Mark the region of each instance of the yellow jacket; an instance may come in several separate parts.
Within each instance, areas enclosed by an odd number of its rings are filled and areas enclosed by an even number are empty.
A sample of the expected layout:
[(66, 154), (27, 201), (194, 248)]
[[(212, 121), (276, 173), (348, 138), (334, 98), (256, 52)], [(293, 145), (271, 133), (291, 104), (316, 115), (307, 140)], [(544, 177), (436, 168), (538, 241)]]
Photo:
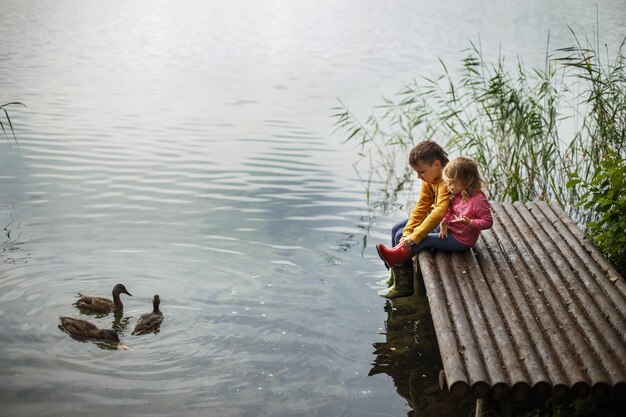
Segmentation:
[(403, 232), (403, 236), (409, 236), (414, 243), (418, 243), (438, 226), (447, 212), (450, 202), (450, 197), (449, 192), (443, 180), (440, 178), (433, 184), (422, 182), (419, 199), (411, 213)]

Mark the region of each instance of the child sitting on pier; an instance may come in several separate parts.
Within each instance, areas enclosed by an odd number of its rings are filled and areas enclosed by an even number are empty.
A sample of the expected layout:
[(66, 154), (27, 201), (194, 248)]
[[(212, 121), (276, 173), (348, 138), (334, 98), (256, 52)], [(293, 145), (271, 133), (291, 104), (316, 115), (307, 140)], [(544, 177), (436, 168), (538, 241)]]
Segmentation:
[(481, 230), (490, 229), (493, 223), (490, 204), (482, 190), (484, 182), (480, 175), (475, 160), (463, 157), (458, 157), (447, 164), (442, 172), (442, 178), (451, 195), (451, 203), (438, 228), (416, 244), (405, 245), (399, 244), (392, 249), (386, 248), (383, 244), (376, 245), (379, 254), (387, 266), (403, 265), (411, 261), (412, 257), (424, 249), (431, 248), (447, 251), (464, 251), (475, 245), (477, 241)]
[[(442, 172), (448, 162), (447, 153), (435, 141), (425, 140), (416, 145), (409, 154), (409, 164), (422, 182), (419, 198), (408, 219), (395, 225), (392, 229), (392, 246), (398, 246), (405, 247), (408, 254), (411, 246), (419, 243), (431, 232), (436, 228), (447, 212), (450, 201), (449, 192), (442, 178)], [(390, 288), (378, 292), (384, 297), (393, 298), (413, 294), (413, 264), (410, 256), (400, 261), (386, 264), (387, 268), (391, 268), (391, 276), (385, 281)], [(380, 256), (381, 252), (381, 245), (376, 245)]]
[(485, 182), (480, 175), (475, 160), (463, 157), (459, 157), (451, 161), (443, 172), (443, 178), (452, 196), (451, 204), (447, 213), (440, 225), (439, 237), (444, 240), (449, 236), (461, 245), (466, 246), (462, 250), (467, 249), (475, 245), (480, 235), (480, 231), (491, 228), (493, 224), (490, 204), (482, 189)]

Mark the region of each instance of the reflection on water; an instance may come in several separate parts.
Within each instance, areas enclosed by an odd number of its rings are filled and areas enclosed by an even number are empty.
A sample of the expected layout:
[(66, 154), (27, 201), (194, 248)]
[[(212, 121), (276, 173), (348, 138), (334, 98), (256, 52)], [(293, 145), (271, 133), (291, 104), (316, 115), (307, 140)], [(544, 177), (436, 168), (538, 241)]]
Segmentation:
[(118, 312), (113, 313), (113, 320), (111, 326), (111, 328), (120, 334), (124, 335), (127, 331), (131, 317), (129, 316), (124, 316), (123, 312), (118, 311)]
[(0, 254), (2, 262), (3, 263), (11, 265), (28, 263), (31, 257), (30, 254), (26, 253), (22, 250), (22, 245), (26, 242), (20, 239), (21, 237), (20, 224), (14, 224), (13, 218), (3, 229), (5, 236), (3, 240), (0, 244)]
[(423, 415), (423, 410), (428, 410), (429, 415), (454, 416), (464, 417), (469, 415), (474, 406), (470, 400), (461, 402), (445, 392), (441, 392), (433, 381), (438, 381), (439, 371), (442, 367), (426, 296), (415, 295), (388, 301), (384, 304), (387, 317), (385, 328), (385, 341), (373, 343), (376, 358), (368, 375), (386, 374), (391, 378), (398, 394), (405, 399), (411, 410), (407, 413), (409, 417)]

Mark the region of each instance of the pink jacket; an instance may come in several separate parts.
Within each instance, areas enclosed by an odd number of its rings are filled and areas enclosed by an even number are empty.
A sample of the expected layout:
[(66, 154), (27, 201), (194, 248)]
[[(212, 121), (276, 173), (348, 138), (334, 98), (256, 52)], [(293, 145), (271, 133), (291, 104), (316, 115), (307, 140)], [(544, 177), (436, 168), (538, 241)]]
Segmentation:
[[(448, 225), (448, 232), (454, 235), (459, 243), (469, 246), (474, 246), (478, 239), (481, 230), (492, 228), (493, 221), (490, 204), (484, 193), (480, 192), (471, 196), (465, 202), (460, 196), (454, 197), (445, 216), (442, 221)], [(456, 217), (468, 216), (471, 220), (471, 225), (467, 225), (462, 223), (453, 223), (450, 221)]]

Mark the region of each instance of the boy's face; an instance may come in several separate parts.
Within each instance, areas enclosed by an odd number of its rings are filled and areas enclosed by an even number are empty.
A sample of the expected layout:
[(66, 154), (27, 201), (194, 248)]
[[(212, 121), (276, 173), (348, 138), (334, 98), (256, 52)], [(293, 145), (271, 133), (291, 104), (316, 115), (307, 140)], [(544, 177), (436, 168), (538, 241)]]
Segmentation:
[(441, 177), (442, 172), (442, 168), (441, 161), (436, 160), (431, 164), (424, 162), (419, 162), (414, 166), (412, 166), (416, 173), (419, 179), (427, 183), (433, 184), (437, 179)]

